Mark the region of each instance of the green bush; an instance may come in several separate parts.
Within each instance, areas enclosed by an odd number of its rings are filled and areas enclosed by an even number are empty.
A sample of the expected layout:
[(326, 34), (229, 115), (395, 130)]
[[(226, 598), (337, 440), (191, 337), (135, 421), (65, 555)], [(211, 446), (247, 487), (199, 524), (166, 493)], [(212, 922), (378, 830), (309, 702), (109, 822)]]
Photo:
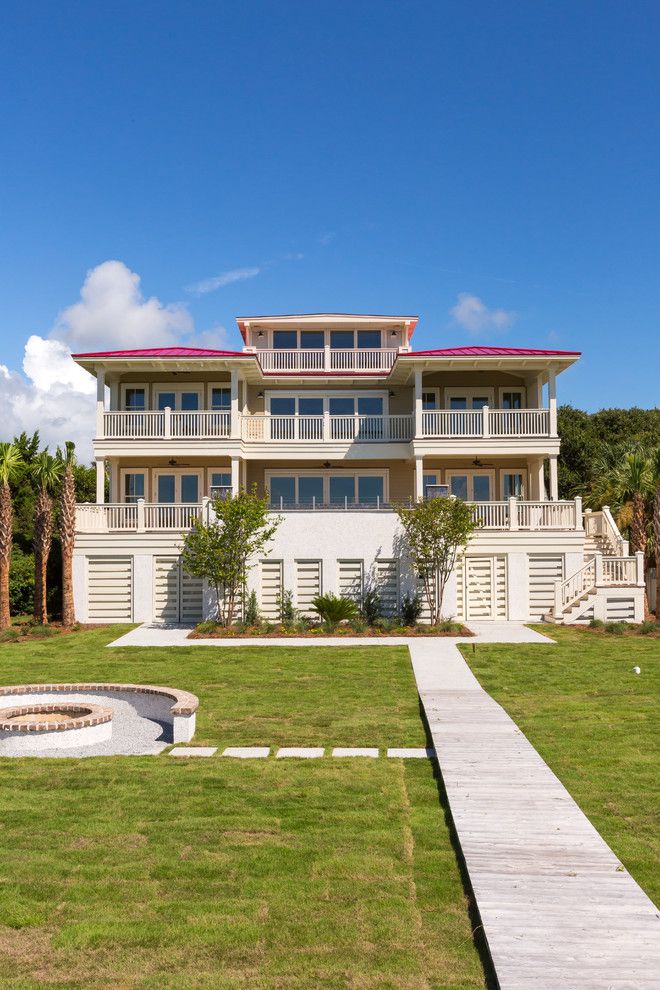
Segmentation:
[(332, 592), (327, 594), (316, 596), (312, 601), (311, 606), (328, 628), (335, 628), (340, 622), (352, 620), (358, 616), (358, 609), (356, 603), (349, 598), (335, 596)]
[(260, 617), (256, 593), (254, 589), (248, 596), (246, 601), (243, 621), (245, 626), (253, 626), (258, 625), (260, 621)]
[(356, 632), (359, 633), (365, 632), (368, 626), (365, 620), (360, 615), (350, 621), (351, 628)]
[(589, 624), (590, 628), (599, 629), (603, 629), (605, 624), (604, 621), (600, 619), (592, 618)]
[(12, 552), (9, 579), (9, 588), (10, 610), (12, 615), (26, 614), (33, 612), (34, 588), (34, 555), (23, 552), (19, 546), (14, 545)]
[(284, 590), (279, 597), (278, 602), (280, 613), (280, 618), (283, 625), (288, 627), (293, 625), (296, 620), (296, 610), (293, 603), (293, 593), (289, 590)]
[(606, 633), (613, 635), (623, 635), (629, 627), (627, 623), (620, 621), (618, 622), (609, 622), (605, 624), (604, 628)]
[(218, 626), (217, 622), (213, 620), (206, 620), (199, 623), (196, 628), (197, 632), (205, 634), (213, 633), (217, 630)]
[(376, 589), (372, 588), (367, 590), (363, 597), (360, 610), (363, 618), (368, 625), (374, 625), (381, 614), (381, 599)]
[(415, 626), (417, 623), (423, 611), (423, 605), (420, 596), (416, 594), (413, 597), (407, 594), (402, 598), (401, 609), (401, 618), (404, 626)]
[(13, 642), (17, 641), (20, 637), (20, 633), (18, 629), (14, 628), (10, 628), (0, 631), (0, 643), (4, 643)]
[(652, 620), (648, 619), (641, 623), (638, 628), (638, 633), (641, 635), (646, 635), (654, 633), (660, 633), (660, 623), (656, 620)]

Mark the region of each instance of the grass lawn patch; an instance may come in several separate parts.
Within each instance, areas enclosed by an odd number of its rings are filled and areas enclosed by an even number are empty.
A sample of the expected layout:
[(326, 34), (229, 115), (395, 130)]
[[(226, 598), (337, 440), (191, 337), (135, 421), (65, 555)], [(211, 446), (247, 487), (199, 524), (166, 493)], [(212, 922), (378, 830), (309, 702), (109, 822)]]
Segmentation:
[[(432, 761), (372, 760), (259, 761), (175, 760), (164, 757), (0, 761), (0, 986), (5, 990), (35, 990), (46, 985), (61, 990), (310, 990), (477, 990), (486, 984), (468, 913), (468, 904), (440, 801)], [(104, 649), (122, 630), (114, 628), (62, 639), (0, 647), (0, 683), (113, 679), (168, 684), (194, 691), (200, 697), (200, 730), (194, 743), (340, 744), (426, 744), (406, 649), (392, 648), (278, 649), (150, 648)]]
[[(462, 652), (482, 685), (507, 711), (556, 774), (622, 862), (655, 902), (660, 903), (658, 804), (657, 770), (659, 753), (660, 695), (660, 645), (655, 638), (596, 635), (581, 628), (541, 626), (533, 627), (556, 640), (557, 645), (527, 644), (462, 646)], [(634, 666), (641, 667), (641, 675), (633, 673)]]

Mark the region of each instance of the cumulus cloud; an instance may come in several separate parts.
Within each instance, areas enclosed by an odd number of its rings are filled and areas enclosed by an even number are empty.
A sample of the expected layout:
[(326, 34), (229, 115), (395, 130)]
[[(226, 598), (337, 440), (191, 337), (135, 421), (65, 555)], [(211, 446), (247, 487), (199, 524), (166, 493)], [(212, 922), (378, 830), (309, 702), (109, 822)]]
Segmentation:
[(516, 314), (514, 312), (501, 309), (489, 309), (478, 296), (467, 293), (460, 293), (454, 307), (450, 310), (450, 314), (458, 324), (470, 333), (477, 335), (481, 335), (488, 332), (507, 328), (514, 322)]
[(71, 438), (76, 444), (79, 458), (85, 462), (93, 456), (91, 442), (94, 429), (95, 380), (72, 360), (70, 352), (143, 347), (166, 346), (183, 342), (190, 346), (224, 348), (228, 347), (228, 334), (224, 327), (217, 326), (195, 335), (193, 321), (185, 306), (178, 304), (164, 305), (156, 297), (144, 298), (140, 288), (140, 277), (121, 262), (112, 260), (101, 264), (87, 273), (78, 301), (61, 312), (47, 336), (31, 335), (25, 345), (21, 373), (0, 364), (0, 439), (9, 439), (24, 430), (30, 433), (38, 428), (43, 442), (54, 447)]
[(263, 270), (258, 266), (254, 266), (224, 271), (217, 275), (202, 280), (187, 287), (186, 291), (192, 294), (199, 295), (206, 294), (233, 283), (255, 277)]

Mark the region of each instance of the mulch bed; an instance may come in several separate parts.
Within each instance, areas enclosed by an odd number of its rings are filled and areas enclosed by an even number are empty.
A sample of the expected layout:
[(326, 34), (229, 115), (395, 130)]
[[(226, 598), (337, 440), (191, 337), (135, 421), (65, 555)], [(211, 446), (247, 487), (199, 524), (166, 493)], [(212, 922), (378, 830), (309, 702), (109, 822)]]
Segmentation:
[(450, 631), (441, 631), (424, 626), (414, 627), (398, 627), (389, 631), (374, 627), (358, 632), (350, 628), (342, 628), (329, 632), (319, 628), (305, 631), (293, 631), (277, 627), (267, 632), (256, 628), (250, 628), (242, 631), (234, 628), (220, 628), (212, 632), (202, 632), (195, 629), (188, 634), (188, 639), (235, 639), (239, 638), (262, 639), (284, 638), (293, 639), (308, 639), (312, 641), (319, 638), (359, 638), (369, 639), (389, 637), (441, 637), (470, 637), (474, 635), (467, 627), (461, 625), (458, 629)]

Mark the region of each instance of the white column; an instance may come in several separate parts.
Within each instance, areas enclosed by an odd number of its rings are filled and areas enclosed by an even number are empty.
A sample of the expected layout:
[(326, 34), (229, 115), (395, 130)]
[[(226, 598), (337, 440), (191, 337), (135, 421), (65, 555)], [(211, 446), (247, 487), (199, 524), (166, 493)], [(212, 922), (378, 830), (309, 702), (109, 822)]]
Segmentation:
[(542, 457), (538, 462), (538, 473), (537, 477), (538, 493), (538, 500), (543, 502), (546, 498), (544, 472), (544, 460)]
[(96, 413), (96, 435), (98, 439), (104, 437), (104, 421), (105, 399), (105, 370), (101, 368), (97, 370), (97, 390)]
[(549, 459), (549, 474), (550, 500), (554, 501), (558, 501), (558, 480), (557, 459), (557, 455), (551, 455)]
[(108, 462), (109, 472), (109, 488), (110, 496), (109, 501), (112, 503), (118, 503), (120, 500), (120, 479), (119, 458), (110, 458)]
[(232, 369), (230, 373), (231, 393), (231, 421), (230, 434), (231, 438), (239, 438), (240, 434), (239, 421), (238, 392), (238, 369)]
[(489, 408), (487, 404), (482, 407), (482, 432), (484, 438), (488, 438), (490, 435)]
[(96, 504), (103, 504), (105, 500), (105, 467), (103, 458), (95, 458), (96, 472)]
[(422, 372), (420, 368), (416, 368), (414, 375), (414, 434), (417, 438), (422, 435)]
[(415, 500), (420, 501), (423, 497), (423, 458), (418, 456), (415, 460)]
[(574, 498), (575, 510), (575, 529), (579, 531), (583, 530), (584, 526), (583, 518), (582, 501), (581, 495)]
[(237, 457), (231, 457), (231, 473), (232, 495), (238, 494), (240, 486), (240, 459)]
[(548, 394), (549, 408), (550, 436), (557, 436), (557, 413), (556, 390), (556, 377), (554, 369), (550, 369), (548, 375)]

